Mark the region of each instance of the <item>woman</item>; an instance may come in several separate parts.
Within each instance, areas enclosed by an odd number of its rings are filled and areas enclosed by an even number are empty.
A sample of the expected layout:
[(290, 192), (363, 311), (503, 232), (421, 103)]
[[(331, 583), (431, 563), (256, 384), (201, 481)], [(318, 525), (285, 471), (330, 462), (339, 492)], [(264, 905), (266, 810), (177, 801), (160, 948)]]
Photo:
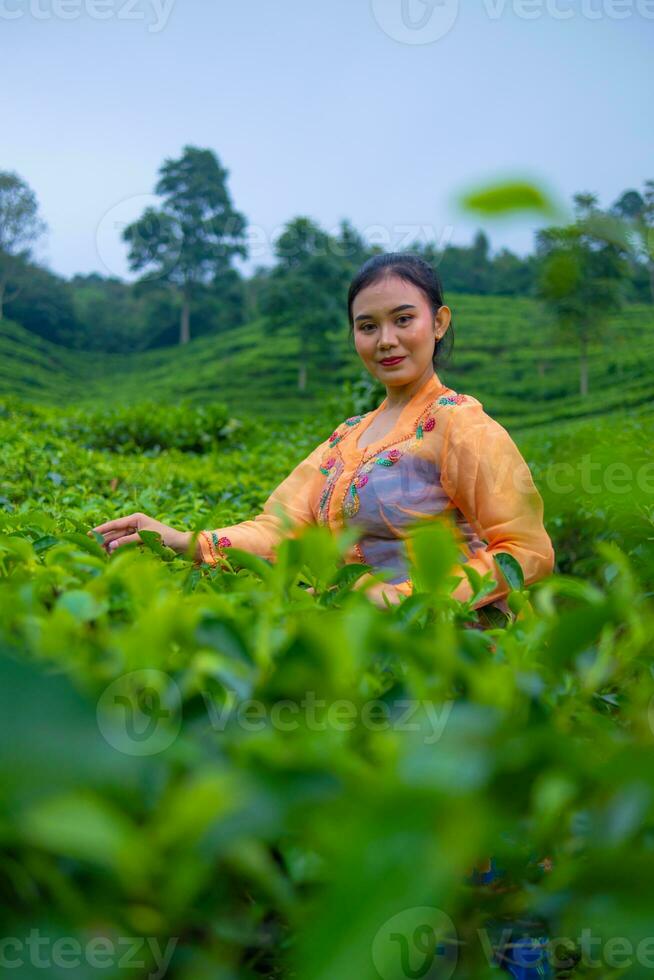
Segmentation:
[[(444, 338), (452, 339), (451, 310), (444, 305), (439, 277), (425, 261), (409, 253), (388, 253), (375, 256), (363, 265), (349, 288), (348, 303), (350, 330), (358, 354), (368, 371), (385, 385), (387, 396), (374, 411), (346, 419), (289, 474), (267, 499), (260, 514), (239, 524), (198, 532), (195, 548), (195, 559), (212, 565), (223, 564), (224, 548), (231, 546), (274, 560), (277, 543), (313, 522), (338, 530), (346, 525), (356, 527), (361, 534), (345, 560), (361, 562), (390, 573), (387, 583), (372, 582), (370, 573), (361, 577), (356, 585), (379, 607), (397, 603), (414, 591), (408, 565), (408, 526), (418, 518), (451, 519), (460, 546), (459, 561), (483, 574), (490, 572), (497, 586), (474, 607), (494, 603), (507, 612), (504, 598), (511, 589), (493, 559), (494, 552), (509, 552), (520, 562), (527, 585), (551, 573), (554, 565), (554, 550), (543, 524), (543, 503), (527, 465), (507, 431), (483, 410), (482, 404), (474, 396), (459, 394), (442, 383), (435, 370)], [(194, 536), (137, 513), (101, 524), (93, 530), (102, 533), (107, 551), (140, 540), (138, 530), (159, 531), (164, 543), (179, 553), (188, 553)], [(462, 579), (451, 594), (462, 601), (471, 597), (472, 590), (460, 564), (451, 571)]]
[[(459, 394), (442, 383), (435, 370), (444, 339), (452, 330), (450, 309), (444, 305), (440, 281), (431, 267), (417, 256), (400, 252), (376, 255), (361, 267), (348, 292), (348, 316), (356, 350), (367, 370), (386, 386), (386, 397), (374, 411), (346, 419), (295, 468), (267, 499), (260, 514), (239, 524), (199, 532), (195, 547), (196, 560), (221, 565), (226, 547), (233, 546), (273, 560), (279, 540), (309, 524), (318, 523), (336, 530), (348, 525), (357, 527), (360, 533), (347, 558), (390, 573), (389, 583), (370, 582), (371, 575), (363, 575), (357, 584), (380, 607), (400, 602), (412, 592), (405, 533), (411, 523), (421, 518), (450, 519), (461, 548), (459, 559), (482, 574), (490, 572), (497, 585), (475, 607), (495, 603), (505, 610), (504, 598), (511, 589), (493, 559), (494, 552), (509, 552), (520, 562), (527, 585), (552, 572), (555, 551), (543, 524), (543, 503), (525, 461), (506, 430), (485, 412), (476, 397)], [(140, 529), (159, 531), (165, 543), (179, 553), (189, 553), (194, 534), (176, 530), (142, 514), (134, 514), (96, 526), (108, 551), (139, 539)], [(521, 940), (525, 945), (521, 961), (504, 956), (501, 965), (516, 978), (550, 975), (542, 961), (539, 944)], [(486, 869), (473, 869), (471, 883), (488, 884), (501, 874), (489, 859)], [(462, 579), (451, 594), (466, 601), (473, 592), (460, 564), (452, 571)]]

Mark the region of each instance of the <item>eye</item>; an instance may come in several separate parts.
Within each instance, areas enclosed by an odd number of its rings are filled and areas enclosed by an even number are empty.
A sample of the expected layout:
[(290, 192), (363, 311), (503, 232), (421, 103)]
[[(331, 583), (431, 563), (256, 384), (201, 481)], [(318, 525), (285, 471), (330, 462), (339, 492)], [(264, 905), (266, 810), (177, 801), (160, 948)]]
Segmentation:
[(398, 323), (399, 321), (400, 320), (411, 320), (414, 318), (410, 315), (406, 314), (407, 315), (401, 315), (398, 319)]

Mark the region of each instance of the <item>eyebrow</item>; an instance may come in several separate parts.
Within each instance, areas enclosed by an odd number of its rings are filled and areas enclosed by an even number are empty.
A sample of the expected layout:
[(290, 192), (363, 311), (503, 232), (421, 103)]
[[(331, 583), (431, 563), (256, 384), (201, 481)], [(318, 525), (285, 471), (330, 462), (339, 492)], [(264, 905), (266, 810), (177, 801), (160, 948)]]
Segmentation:
[[(390, 311), (391, 315), (396, 313), (402, 310), (412, 309), (414, 310), (418, 308), (410, 304), (404, 304), (397, 307)], [(355, 318), (355, 322), (365, 319), (374, 319), (373, 314), (364, 313), (359, 315)]]

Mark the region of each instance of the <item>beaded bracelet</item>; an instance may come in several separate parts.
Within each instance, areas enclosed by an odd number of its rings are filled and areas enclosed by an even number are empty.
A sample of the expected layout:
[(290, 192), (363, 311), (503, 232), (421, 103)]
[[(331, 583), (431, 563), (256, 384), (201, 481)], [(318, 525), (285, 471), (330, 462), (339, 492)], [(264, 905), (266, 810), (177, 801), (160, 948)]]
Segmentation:
[(232, 547), (232, 542), (228, 537), (224, 536), (218, 538), (216, 531), (201, 531), (199, 535), (203, 537), (207, 544), (209, 552), (214, 564), (219, 565), (224, 568), (225, 566), (226, 557), (223, 553), (222, 549), (226, 547)]

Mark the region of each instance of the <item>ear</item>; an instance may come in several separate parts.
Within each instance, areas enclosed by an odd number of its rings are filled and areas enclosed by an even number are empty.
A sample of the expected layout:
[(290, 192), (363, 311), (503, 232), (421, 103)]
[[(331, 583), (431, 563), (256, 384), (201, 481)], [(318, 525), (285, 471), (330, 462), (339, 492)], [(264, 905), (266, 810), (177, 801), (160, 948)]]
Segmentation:
[(442, 338), (449, 328), (452, 317), (451, 309), (444, 305), (440, 307), (435, 316), (435, 332), (438, 339), (442, 339)]

